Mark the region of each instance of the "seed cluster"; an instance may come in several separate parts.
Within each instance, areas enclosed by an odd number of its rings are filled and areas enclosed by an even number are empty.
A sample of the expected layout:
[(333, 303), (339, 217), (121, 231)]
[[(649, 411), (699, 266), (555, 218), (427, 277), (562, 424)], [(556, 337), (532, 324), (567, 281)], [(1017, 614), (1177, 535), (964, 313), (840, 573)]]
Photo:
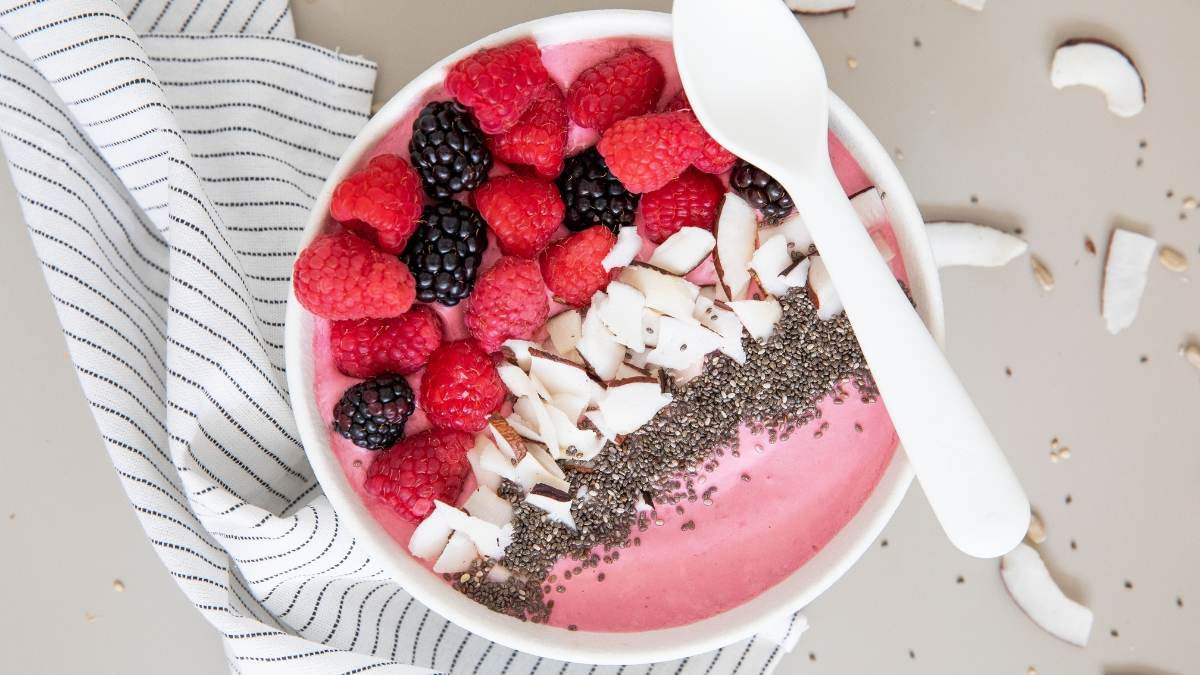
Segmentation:
[[(572, 509), (576, 530), (550, 519), (544, 511), (524, 502), (520, 490), (505, 484), (500, 491), (514, 506), (514, 538), (501, 562), (514, 576), (503, 584), (487, 583), (485, 575), (473, 573), (457, 586), (471, 597), (496, 610), (536, 621), (545, 621), (553, 601), (543, 598), (566, 590), (546, 576), (559, 560), (569, 556), (580, 563), (567, 573), (576, 575), (619, 558), (621, 549), (641, 544), (631, 533), (664, 524), (656, 510), (673, 508), (681, 514), (685, 503), (711, 504), (717, 488), (699, 488), (727, 451), (737, 453), (738, 428), (744, 424), (773, 441), (786, 439), (798, 428), (822, 415), (816, 403), (831, 393), (835, 403), (845, 400), (844, 382), (853, 382), (866, 403), (878, 396), (852, 330), (844, 315), (825, 321), (817, 319), (815, 307), (801, 288), (780, 299), (784, 311), (772, 337), (762, 344), (745, 337), (746, 362), (740, 365), (718, 352), (708, 356), (702, 373), (681, 386), (670, 382), (674, 400), (648, 423), (622, 440), (621, 445), (609, 444), (590, 464), (587, 471), (572, 470), (570, 462), (564, 466), (575, 498)], [(696, 529), (693, 520), (681, 526), (686, 530)], [(540, 586), (542, 593), (529, 593)]]

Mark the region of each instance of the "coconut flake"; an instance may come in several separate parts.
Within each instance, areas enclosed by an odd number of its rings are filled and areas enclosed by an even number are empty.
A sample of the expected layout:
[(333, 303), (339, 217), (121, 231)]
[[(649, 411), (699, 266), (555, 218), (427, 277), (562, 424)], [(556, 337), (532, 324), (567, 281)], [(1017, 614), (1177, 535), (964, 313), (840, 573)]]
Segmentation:
[(651, 419), (663, 407), (670, 403), (673, 398), (668, 394), (664, 394), (657, 379), (651, 378), (638, 378), (624, 381), (616, 381), (610, 385), (605, 396), (599, 403), (599, 410), (610, 430), (616, 435), (628, 434), (635, 431)]
[(645, 297), (641, 291), (626, 283), (619, 281), (609, 282), (607, 294), (598, 292), (594, 295), (589, 315), (594, 312), (607, 329), (615, 341), (636, 352), (644, 351), (640, 318), (642, 309), (645, 305)]
[(849, 201), (854, 208), (865, 228), (871, 231), (880, 229), (887, 225), (889, 220), (880, 192), (872, 186), (860, 192), (851, 197)]
[(1144, 107), (1146, 100), (1145, 85), (1140, 73), (1132, 60), (1124, 51), (1112, 44), (1092, 38), (1079, 38), (1066, 41), (1056, 49), (1051, 68), (1051, 84), (1057, 89), (1079, 85), (1093, 87), (1102, 92), (1106, 100), (1108, 109), (1115, 115), (1125, 118), (1138, 114)]
[(530, 374), (540, 382), (551, 396), (563, 393), (578, 395), (586, 395), (588, 391), (588, 374), (583, 366), (561, 357), (539, 349), (530, 349), (531, 359)]
[(476, 435), (474, 447), (467, 451), (467, 457), (477, 484), (494, 490), (499, 487), (501, 480), (500, 474), (487, 469), (482, 466), (482, 456), (484, 452), (489, 450), (499, 453), (494, 444), (483, 433)]
[[(599, 308), (594, 303), (585, 316), (582, 325), (582, 337), (575, 347), (594, 375), (602, 380), (613, 380), (625, 354), (625, 345), (618, 341), (602, 321)], [(582, 397), (585, 404), (587, 397), (585, 393)]]
[[(543, 510), (549, 515), (551, 520), (564, 524), (572, 529), (576, 529), (576, 524), (571, 513), (571, 500), (569, 496), (551, 486), (540, 484), (532, 489), (526, 496), (525, 501)], [(564, 495), (566, 499), (562, 499)]]
[(556, 315), (547, 321), (546, 326), (552, 345), (557, 353), (564, 356), (570, 354), (575, 348), (581, 337), (582, 327), (582, 316), (579, 310), (570, 309)]
[(956, 4), (963, 7), (977, 11), (983, 11), (986, 0), (951, 0)]
[(1148, 270), (1155, 253), (1157, 245), (1154, 239), (1124, 229), (1115, 229), (1111, 238), (1106, 259), (1102, 298), (1102, 314), (1105, 319), (1108, 331), (1114, 334), (1131, 325), (1137, 313), (1146, 284)]
[(415, 529), (409, 540), (408, 547), (411, 554), (419, 558), (431, 561), (436, 560), (442, 553), (452, 535), (453, 529), (448, 514), (440, 514), (435, 508)]
[[(645, 299), (645, 307), (684, 321), (691, 321), (695, 298), (699, 295), (699, 287), (683, 278), (647, 264), (635, 262), (623, 269), (619, 281), (640, 290)], [(619, 311), (630, 311), (631, 308), (620, 306)]]
[(754, 211), (742, 198), (732, 195), (727, 195), (717, 222), (714, 227), (716, 243), (713, 258), (723, 299), (739, 299), (743, 297), (750, 283), (748, 265), (753, 254), (757, 233), (757, 219)]
[(506, 360), (511, 363), (527, 371), (530, 369), (530, 356), (529, 349), (539, 347), (536, 343), (524, 340), (511, 339), (502, 343), (501, 348)]
[(510, 503), (496, 494), (492, 489), (485, 486), (480, 486), (473, 492), (463, 504), (463, 508), (472, 516), (479, 518), (499, 526), (509, 523), (512, 519), (512, 508)]
[(518, 463), (516, 467), (516, 482), (523, 490), (528, 491), (536, 484), (543, 483), (554, 486), (565, 491), (570, 489), (570, 483), (554, 474), (531, 453)]
[(1081, 647), (1086, 646), (1093, 621), (1092, 611), (1066, 597), (1051, 576), (1042, 559), (1034, 548), (1021, 542), (1016, 548), (1001, 559), (1000, 567), (1001, 577), (1013, 600), (1035, 623), (1054, 636)]
[(433, 571), (440, 574), (451, 573), (459, 573), (468, 569), (473, 561), (479, 557), (479, 553), (475, 545), (466, 533), (459, 531), (452, 535), (444, 549), (437, 559), (433, 566)]
[(790, 287), (784, 281), (782, 277), (785, 270), (792, 266), (793, 261), (788, 249), (788, 243), (786, 238), (782, 233), (778, 233), (763, 241), (752, 256), (748, 265), (749, 269), (753, 272), (758, 283), (766, 292), (777, 297), (785, 294)]
[(657, 246), (649, 259), (649, 264), (660, 268), (672, 274), (685, 275), (697, 268), (708, 256), (715, 246), (715, 239), (711, 232), (701, 227), (683, 227)]
[(438, 500), (434, 500), (435, 512), (428, 517), (433, 517), (442, 512), (441, 518), (445, 518), (455, 532), (463, 532), (469, 537), (481, 554), (490, 558), (498, 559), (503, 557), (504, 550), (511, 542), (513, 525), (498, 526), (482, 519), (471, 516), (465, 512)]
[(776, 298), (768, 298), (764, 300), (751, 300), (735, 301), (728, 303), (730, 307), (750, 335), (755, 339), (761, 342), (766, 340), (773, 332), (775, 325), (782, 316), (782, 307)]
[(831, 278), (820, 256), (812, 256), (808, 275), (809, 289), (816, 305), (818, 318), (822, 320), (827, 320), (842, 312), (844, 308), (835, 288)]
[(996, 229), (968, 222), (946, 221), (927, 222), (926, 229), (935, 262), (939, 268), (958, 266), (971, 266), (994, 267), (1004, 265), (1028, 250), (1028, 244), (1019, 238)]
[(695, 315), (702, 325), (720, 336), (721, 342), (718, 349), (739, 364), (744, 364), (746, 359), (744, 347), (742, 343), (743, 329), (742, 323), (725, 302), (720, 304), (702, 296), (697, 300)]
[(635, 226), (625, 226), (618, 231), (615, 244), (602, 260), (601, 265), (606, 272), (618, 267), (623, 267), (632, 262), (642, 248), (642, 240)]
[(658, 338), (655, 349), (647, 354), (647, 362), (676, 370), (687, 370), (704, 361), (704, 356), (720, 347), (723, 342), (716, 333), (697, 323), (681, 321), (672, 317), (662, 317), (659, 322), (658, 331)]

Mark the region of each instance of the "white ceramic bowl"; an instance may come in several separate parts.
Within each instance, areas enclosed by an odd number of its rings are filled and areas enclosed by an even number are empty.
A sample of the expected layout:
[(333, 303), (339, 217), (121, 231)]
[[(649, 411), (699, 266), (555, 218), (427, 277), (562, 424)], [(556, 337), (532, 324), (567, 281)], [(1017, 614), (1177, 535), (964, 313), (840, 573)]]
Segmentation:
[[(674, 659), (716, 649), (756, 633), (765, 625), (805, 606), (842, 576), (872, 543), (894, 513), (914, 475), (903, 453), (898, 451), (870, 497), (845, 527), (807, 563), (764, 593), (731, 610), (685, 626), (634, 633), (575, 632), (522, 621), (496, 613), (460, 594), (409, 555), (403, 543), (392, 539), (368, 512), (336, 461), (314, 397), (312, 345), (313, 317), (296, 302), (294, 295), (289, 298), (286, 331), (287, 376), (298, 427), (309, 461), (324, 491), (344, 524), (401, 586), (429, 608), (466, 629), (504, 645), (547, 658), (598, 664), (632, 664)], [(316, 202), (299, 247), (305, 246), (325, 227), (332, 188), (348, 174), (360, 158), (412, 109), (424, 92), (440, 83), (450, 65), (478, 49), (530, 36), (543, 46), (583, 40), (628, 36), (670, 40), (673, 31), (669, 14), (626, 10), (601, 10), (552, 16), (502, 30), (465, 47), (432, 66), (396, 94), (362, 129), (328, 178)], [(941, 290), (920, 214), (909, 191), (887, 153), (860, 119), (835, 95), (831, 101), (831, 126), (871, 179), (883, 192), (920, 315), (940, 342), (943, 335)]]

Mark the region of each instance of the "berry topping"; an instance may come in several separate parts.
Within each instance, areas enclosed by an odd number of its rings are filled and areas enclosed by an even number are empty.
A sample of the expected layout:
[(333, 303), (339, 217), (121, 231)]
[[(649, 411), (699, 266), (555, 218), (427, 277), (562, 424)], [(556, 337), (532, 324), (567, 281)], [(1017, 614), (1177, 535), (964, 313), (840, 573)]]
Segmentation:
[(794, 203), (781, 184), (764, 171), (743, 160), (738, 160), (730, 177), (730, 184), (734, 192), (742, 197), (754, 208), (760, 211), (764, 219), (769, 222), (777, 222), (793, 210)]
[(485, 222), (476, 211), (456, 201), (446, 201), (426, 207), (419, 221), (417, 230), (410, 239), (401, 257), (415, 278), (416, 298), (423, 302), (437, 302), (446, 306), (453, 306), (469, 295), (475, 282), (476, 272), (488, 244)]
[(383, 374), (355, 385), (346, 390), (333, 410), (333, 427), (335, 431), (358, 446), (371, 450), (378, 450), (388, 447), (403, 437), (405, 424), (415, 409), (412, 389), (401, 375)]
[(564, 204), (554, 184), (542, 179), (511, 174), (492, 179), (474, 193), (475, 204), (490, 229), (496, 236), (500, 249), (504, 254), (532, 258), (542, 251), (562, 222), (564, 215)]
[(615, 233), (623, 226), (633, 224), (640, 196), (626, 190), (625, 186), (612, 174), (600, 153), (593, 147), (567, 159), (564, 170), (556, 182), (566, 207), (564, 223), (570, 230), (579, 231), (597, 225), (603, 225)]
[(341, 223), (343, 228), (352, 233), (373, 243), (381, 250), (389, 254), (397, 255), (402, 252), (411, 234), (408, 230), (402, 233), (390, 230), (376, 230), (361, 220), (352, 220)]
[(353, 377), (365, 378), (385, 373), (409, 374), (417, 371), (427, 363), (430, 355), (440, 346), (443, 338), (443, 322), (429, 306), (417, 305), (404, 314), (390, 319), (364, 319), (352, 321), (336, 321), (331, 324), (330, 344), (332, 355), (339, 371)]
[(320, 236), (299, 254), (293, 269), (293, 283), (297, 299), (309, 311), (324, 318), (333, 320), (395, 317), (409, 310), (414, 300), (414, 277), (395, 257), (383, 253), (366, 240), (346, 232)]
[(423, 182), (425, 192), (435, 199), (446, 199), (459, 192), (473, 190), (485, 181), (492, 166), (492, 156), (485, 144), (485, 138), (466, 109), (454, 101), (435, 101), (426, 105), (413, 123), (413, 132), (409, 143), (410, 157)]
[(549, 306), (546, 290), (537, 262), (517, 257), (506, 256), (501, 258), (490, 268), (481, 274), (467, 308), (464, 320), (468, 331), (485, 351), (494, 352), (508, 339), (532, 339), (548, 318)]
[[(703, 140), (700, 155), (693, 160), (693, 166), (706, 173), (715, 174), (720, 174), (730, 170), (738, 158), (714, 140), (701, 126), (700, 128)], [(681, 90), (667, 105), (666, 110), (671, 111), (684, 110), (691, 113), (691, 106), (685, 92)]]
[(561, 91), (556, 84), (550, 83), (543, 88), (543, 92), (514, 126), (500, 134), (487, 137), (487, 143), (495, 158), (508, 164), (530, 166), (540, 175), (549, 178), (557, 176), (563, 170), (563, 161), (568, 138), (568, 120)]
[(398, 155), (387, 154), (374, 157), (365, 167), (346, 178), (335, 188), (330, 204), (330, 214), (336, 220), (342, 223), (360, 221), (377, 230), (387, 231), (394, 240), (404, 240), (410, 235), (420, 214), (423, 199), (420, 188), (420, 179), (414, 169)]
[(604, 226), (594, 226), (551, 244), (540, 258), (543, 279), (555, 298), (562, 303), (577, 307), (587, 306), (595, 292), (607, 286), (610, 276), (600, 263), (616, 242), (616, 236)]
[(717, 179), (694, 169), (688, 169), (682, 175), (661, 188), (643, 195), (641, 201), (641, 233), (657, 245), (685, 226), (699, 227), (711, 231), (717, 218), (725, 190)]
[(460, 431), (435, 429), (425, 431), (404, 440), (385, 452), (378, 455), (367, 469), (364, 487), (369, 494), (381, 500), (410, 522), (418, 524), (434, 510), (434, 499), (453, 504), (457, 499), (470, 468), (466, 454), (475, 442), (470, 434)]
[(551, 80), (541, 60), (540, 49), (531, 39), (524, 39), (504, 46), (481, 50), (455, 64), (445, 78), (444, 89), (458, 101), (472, 110), (482, 130), (489, 134), (497, 134), (508, 130), (517, 123), (545, 84)]
[(604, 133), (597, 147), (613, 174), (632, 192), (643, 193), (658, 189), (681, 174), (700, 154), (704, 140), (703, 131), (689, 110), (651, 114), (628, 118), (617, 122)]
[(506, 389), (490, 357), (474, 341), (464, 340), (445, 344), (435, 351), (422, 375), (420, 386), (420, 405), (433, 425), (440, 428), (474, 432), (482, 430), (486, 424), (487, 416), (500, 406), (506, 394)]
[(658, 100), (664, 85), (664, 70), (657, 60), (639, 49), (628, 48), (583, 71), (571, 85), (567, 93), (566, 106), (571, 119), (580, 126), (603, 131), (619, 120), (650, 112)]

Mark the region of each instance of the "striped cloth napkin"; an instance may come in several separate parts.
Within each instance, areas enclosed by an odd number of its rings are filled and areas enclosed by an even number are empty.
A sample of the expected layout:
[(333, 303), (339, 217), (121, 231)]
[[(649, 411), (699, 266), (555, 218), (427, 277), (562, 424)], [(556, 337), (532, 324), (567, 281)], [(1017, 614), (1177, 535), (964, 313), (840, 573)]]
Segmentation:
[(767, 673), (807, 626), (800, 615), (783, 622), (770, 634), (682, 661), (616, 669), (547, 661), (483, 640), (431, 612), (388, 578), (340, 523), (312, 475), (296, 432), (284, 376), (284, 311), (296, 242), (323, 179), (370, 113), (376, 65), (296, 40), (288, 0), (4, 0), (0, 2), (0, 140), (78, 374), (117, 473), (151, 542), (189, 600), (223, 636), (227, 659), (234, 672), (665, 673)]

